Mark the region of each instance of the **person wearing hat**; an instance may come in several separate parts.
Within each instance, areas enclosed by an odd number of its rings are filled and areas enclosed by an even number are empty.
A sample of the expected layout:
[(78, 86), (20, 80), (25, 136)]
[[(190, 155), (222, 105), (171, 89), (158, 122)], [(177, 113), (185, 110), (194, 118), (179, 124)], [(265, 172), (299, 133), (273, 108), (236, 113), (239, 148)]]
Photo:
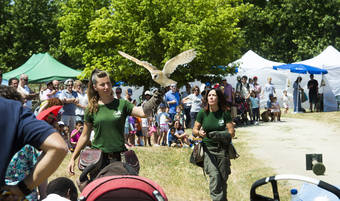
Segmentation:
[(131, 88), (129, 88), (126, 90), (126, 94), (125, 99), (126, 100), (132, 103), (133, 100), (132, 97), (133, 92)]
[(73, 86), (74, 82), (73, 79), (67, 79), (64, 83), (64, 84), (66, 87), (66, 89), (62, 90), (62, 91), (59, 98), (64, 104), (63, 111), (64, 109), (63, 115), (62, 113), (61, 119), (65, 124), (65, 125), (69, 126), (70, 130), (72, 130), (75, 128), (76, 118), (75, 112), (76, 110), (77, 105), (79, 102), (78, 96), (77, 92), (73, 91)]
[(165, 100), (169, 107), (169, 112), (168, 112), (170, 116), (171, 120), (174, 120), (174, 118), (176, 114), (176, 108), (180, 103), (180, 96), (177, 90), (176, 84), (172, 84), (170, 85), (170, 89), (165, 95)]

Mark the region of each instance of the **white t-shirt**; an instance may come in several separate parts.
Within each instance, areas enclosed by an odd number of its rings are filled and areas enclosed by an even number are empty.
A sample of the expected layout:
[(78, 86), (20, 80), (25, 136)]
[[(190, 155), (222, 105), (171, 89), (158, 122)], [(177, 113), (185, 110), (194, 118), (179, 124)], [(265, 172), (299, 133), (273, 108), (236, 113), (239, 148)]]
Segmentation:
[[(88, 98), (86, 93), (82, 94), (78, 92), (77, 93), (79, 101), (79, 104), (85, 107), (88, 105)], [(75, 111), (75, 115), (84, 115), (84, 111), (86, 111), (82, 108), (78, 107), (76, 107)]]
[(42, 200), (44, 201), (70, 201), (70, 200), (57, 194), (50, 194), (44, 199)]
[(267, 83), (264, 88), (264, 93), (265, 97), (263, 97), (267, 100), (269, 99), (269, 95), (272, 94), (274, 94), (275, 88), (273, 84), (271, 84)]
[(188, 97), (191, 103), (191, 107), (190, 112), (199, 112), (201, 108), (202, 102), (202, 96), (200, 94), (197, 96), (194, 94), (190, 94)]
[(165, 112), (163, 112), (159, 114), (159, 121), (161, 125), (163, 124), (167, 124), (168, 122), (169, 114)]
[(141, 118), (142, 123), (142, 127), (148, 127), (149, 126), (148, 123), (148, 118)]
[[(19, 85), (17, 89), (18, 92), (25, 95), (29, 95), (30, 94), (30, 90), (28, 86), (26, 85), (25, 84), (24, 88)], [(24, 104), (24, 106), (28, 107), (28, 108), (32, 109), (32, 102), (31, 100), (27, 100)]]

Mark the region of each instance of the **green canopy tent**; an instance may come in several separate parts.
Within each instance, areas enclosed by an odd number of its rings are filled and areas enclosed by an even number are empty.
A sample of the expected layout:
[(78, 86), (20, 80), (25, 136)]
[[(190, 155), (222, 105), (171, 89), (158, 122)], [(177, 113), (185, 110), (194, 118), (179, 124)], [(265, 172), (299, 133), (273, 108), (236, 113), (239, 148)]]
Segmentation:
[(31, 83), (40, 83), (49, 81), (54, 80), (64, 80), (70, 78), (75, 78), (82, 73), (81, 71), (75, 70), (59, 62), (47, 53), (41, 53), (37, 54), (33, 54), (23, 65), (12, 71), (3, 74), (3, 78), (7, 80), (13, 77), (19, 78), (22, 73), (28, 75), (29, 81)]

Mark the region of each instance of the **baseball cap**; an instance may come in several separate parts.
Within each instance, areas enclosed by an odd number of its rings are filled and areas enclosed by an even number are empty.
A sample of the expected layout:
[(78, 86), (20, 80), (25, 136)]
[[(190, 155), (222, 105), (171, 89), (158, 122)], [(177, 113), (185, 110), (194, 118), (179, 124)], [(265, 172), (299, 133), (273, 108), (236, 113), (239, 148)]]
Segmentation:
[(132, 89), (130, 87), (127, 91), (129, 95), (132, 95)]
[(145, 91), (144, 95), (148, 95), (152, 96), (152, 93), (148, 90), (146, 91)]
[(160, 106), (160, 108), (165, 108), (165, 104), (163, 103), (161, 103)]

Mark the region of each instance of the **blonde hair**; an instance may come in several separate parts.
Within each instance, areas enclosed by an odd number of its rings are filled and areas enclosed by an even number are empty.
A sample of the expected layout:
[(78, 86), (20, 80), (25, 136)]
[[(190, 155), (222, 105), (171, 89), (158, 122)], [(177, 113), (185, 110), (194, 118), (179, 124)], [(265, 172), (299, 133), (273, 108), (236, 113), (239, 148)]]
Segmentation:
[(91, 76), (89, 80), (87, 93), (88, 97), (88, 110), (90, 114), (94, 114), (98, 111), (98, 107), (99, 95), (97, 91), (94, 88), (97, 82), (97, 79), (100, 78), (109, 77), (109, 75), (106, 71), (98, 70), (100, 69), (96, 69), (92, 71)]

